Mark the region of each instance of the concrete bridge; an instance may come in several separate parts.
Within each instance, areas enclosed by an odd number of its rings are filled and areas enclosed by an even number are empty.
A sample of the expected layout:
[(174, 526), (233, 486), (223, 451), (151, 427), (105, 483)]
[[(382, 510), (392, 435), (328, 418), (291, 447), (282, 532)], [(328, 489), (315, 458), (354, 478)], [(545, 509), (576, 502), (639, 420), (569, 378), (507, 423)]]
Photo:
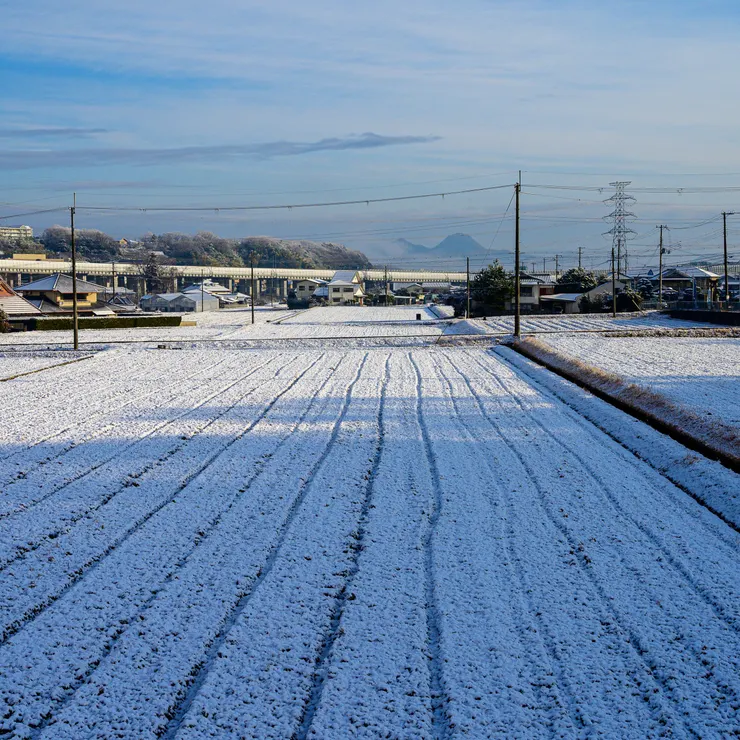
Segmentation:
[[(115, 277), (116, 287), (129, 287), (129, 283), (136, 285), (142, 280), (140, 264), (127, 262), (83, 262), (77, 261), (77, 273), (79, 277), (111, 287)], [(14, 287), (39, 277), (59, 272), (71, 274), (71, 260), (31, 260), (5, 259), (0, 261), (0, 274)], [(234, 267), (174, 265), (174, 269), (178, 276), (178, 282), (188, 283), (207, 278), (215, 279), (233, 289), (240, 288), (249, 293), (250, 267)], [(273, 291), (282, 295), (287, 295), (287, 282), (310, 278), (330, 280), (336, 270), (330, 269), (313, 269), (254, 267), (255, 279), (261, 282), (260, 292), (263, 292), (265, 282), (270, 281)], [(464, 283), (466, 278), (465, 272), (413, 271), (388, 270), (388, 279), (392, 282), (437, 282)], [(359, 270), (365, 281), (383, 281), (386, 274), (384, 270)]]

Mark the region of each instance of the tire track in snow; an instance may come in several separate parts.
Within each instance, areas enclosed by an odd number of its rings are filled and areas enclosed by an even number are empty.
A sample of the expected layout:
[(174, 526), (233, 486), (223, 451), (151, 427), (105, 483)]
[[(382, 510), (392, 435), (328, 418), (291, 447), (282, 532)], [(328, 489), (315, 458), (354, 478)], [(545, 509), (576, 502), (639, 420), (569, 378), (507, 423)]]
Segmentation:
[(372, 503), (379, 463), (384, 447), (385, 428), (384, 423), (384, 406), (389, 378), (390, 354), (385, 362), (383, 379), (381, 385), (379, 412), (379, 434), (377, 447), (371, 465), (371, 471), (365, 491), (352, 548), (352, 555), (346, 576), (337, 596), (330, 618), (329, 628), (322, 639), (315, 673), (299, 727), (294, 736), (294, 740), (306, 740), (311, 729), (316, 712), (322, 700), (323, 692), (334, 656), (334, 646), (340, 631), (340, 627), (352, 584), (359, 569), (359, 558), (364, 546), (368, 516)]
[[(619, 502), (611, 484), (606, 478), (591, 466), (585, 457), (574, 447), (555, 434), (529, 409), (516, 393), (510, 390), (508, 384), (497, 376), (491, 375), (504, 392), (513, 397), (520, 409), (552, 439), (578, 461), (586, 474), (603, 492), (610, 505), (619, 516), (628, 521), (665, 556), (667, 563), (673, 568), (695, 593), (715, 614), (722, 621), (731, 629), (740, 634), (740, 624), (737, 618), (728, 613), (727, 609), (711, 595), (651, 530), (628, 512)], [(591, 422), (585, 421), (581, 428), (587, 429)], [(476, 361), (485, 371), (485, 367), (476, 357)]]
[(277, 536), (269, 551), (266, 559), (251, 587), (238, 601), (227, 616), (223, 626), (210, 646), (201, 665), (196, 666), (192, 674), (192, 681), (178, 701), (169, 711), (171, 719), (158, 735), (162, 740), (173, 740), (201, 689), (219, 652), (230, 632), (260, 586), (270, 574), (276, 562), (291, 525), (311, 486), (316, 473), (324, 463), (336, 441), (351, 401), (353, 390), (367, 361), (368, 353), (365, 353), (354, 377), (347, 390), (340, 415), (336, 420), (326, 447), (304, 479), (304, 483), (291, 505), (279, 528)]
[[(127, 476), (123, 483), (104, 493), (102, 497), (85, 508), (81, 508), (55, 523), (49, 522), (47, 531), (29, 535), (28, 531), (18, 535), (14, 543), (0, 541), (0, 573), (18, 561), (50, 541), (70, 532), (75, 524), (82, 519), (88, 517), (100, 509), (131, 485), (139, 485), (133, 482), (164, 465), (193, 439), (206, 432), (214, 424), (246, 398), (259, 390), (269, 379), (258, 385), (208, 420), (203, 420), (202, 425), (192, 434), (175, 443), (164, 455), (148, 461), (145, 456), (139, 456), (144, 462), (143, 466)], [(271, 358), (232, 382), (211, 394), (200, 403), (164, 422), (142, 437), (119, 449), (117, 453), (110, 458), (92, 467), (85, 473), (66, 482), (16, 514), (22, 514), (24, 521), (30, 517), (37, 517), (36, 507), (55, 494), (63, 491), (127, 452), (133, 447), (164, 428), (196, 412), (212, 400), (220, 396), (269, 365), (276, 358)], [(69, 502), (63, 500), (64, 510), (68, 509)], [(278, 373), (290, 363), (289, 361), (279, 368)], [(11, 526), (15, 520), (9, 515)], [(34, 518), (33, 525), (38, 523)]]
[[(217, 516), (201, 529), (191, 548), (178, 559), (167, 576), (140, 606), (137, 614), (127, 620), (127, 625), (136, 624), (138, 620), (144, 620), (148, 610), (164, 590), (180, 576), (182, 570), (201, 546), (206, 544), (217, 532), (222, 521), (238, 502), (244, 493), (249, 492), (254, 483), (264, 473), (264, 466), (257, 468), (251, 476), (244, 483), (240, 491)], [(101, 655), (91, 667), (75, 678), (75, 683), (63, 699), (55, 708), (55, 712), (43, 717), (33, 733), (31, 738), (38, 738), (48, 726), (55, 722), (59, 714), (74, 701), (78, 691), (87, 683), (96, 672), (105, 658), (112, 653), (119, 641), (127, 631), (123, 628), (114, 635), (110, 636)], [(317, 398), (332, 379), (343, 361), (340, 359), (318, 386), (306, 403), (305, 408), (292, 424), (290, 432), (284, 436), (270, 454), (272, 458), (291, 438), (313, 408)], [(325, 355), (322, 354), (306, 371), (319, 364)]]
[[(547, 656), (556, 682), (549, 687), (530, 679), (530, 684), (541, 705), (547, 703), (565, 708), (570, 724), (570, 732), (582, 719), (577, 700), (561, 668), (561, 662), (554, 649), (555, 640), (531, 596), (531, 589), (527, 588), (521, 561), (515, 554), (516, 537), (512, 521), (514, 515), (511, 494), (506, 486), (497, 486), (503, 506), (503, 527), (505, 535), (503, 547), (507, 562), (512, 564), (517, 582), (513, 604), (519, 618), (514, 621), (516, 631), (531, 666), (536, 666), (539, 660), (535, 645), (541, 646)], [(465, 421), (467, 415), (460, 408), (460, 400), (447, 373), (435, 362), (446, 385), (461, 427), (472, 444), (478, 443)], [(495, 481), (500, 474), (486, 455), (485, 460), (491, 480)], [(482, 492), (494, 512), (498, 514), (491, 492), (483, 485)], [(477, 398), (471, 392), (471, 396), (482, 419), (491, 426)], [(464, 377), (445, 353), (444, 357), (459, 377)], [(527, 625), (533, 622), (537, 624), (537, 630)], [(538, 630), (545, 638), (537, 639)]]
[[(644, 667), (647, 676), (657, 686), (665, 697), (675, 697), (675, 690), (669, 678), (663, 676), (662, 671), (658, 670), (654, 661), (644, 656), (650, 656), (650, 652), (637, 633), (625, 624), (600, 582), (591, 571), (584, 553), (567, 528), (553, 513), (547, 501), (547, 496), (540, 483), (532, 466), (505, 434), (498, 421), (487, 412), (466, 373), (456, 368), (494, 429), (518, 460), (531, 482), (540, 502), (540, 507), (550, 522), (560, 533), (574, 554), (574, 561), (584, 579), (590, 582), (594, 590), (599, 597), (604, 609), (619, 628), (625, 637), (631, 653)], [(682, 725), (685, 732), (693, 737), (697, 735), (685, 718), (677, 716), (671, 707), (664, 707), (663, 711), (670, 716), (675, 725)], [(486, 373), (493, 375), (489, 368)], [(505, 391), (507, 396), (512, 395)]]
[(70, 578), (59, 590), (29, 611), (0, 628), (0, 646), (6, 643), (8, 639), (27, 627), (46, 609), (60, 598), (85, 576), (99, 566), (106, 556), (114, 551), (162, 509), (193, 480), (206, 470), (219, 457), (234, 445), (263, 419), (282, 396), (290, 390), (314, 365), (309, 365), (272, 399), (251, 423), (225, 445), (210, 455), (199, 465), (185, 477), (174, 491), (170, 491), (158, 505), (139, 518), (100, 553), (70, 574)]
[(430, 691), (432, 706), (432, 730), (435, 740), (444, 740), (451, 736), (450, 720), (446, 709), (449, 699), (445, 684), (441, 651), (441, 629), (435, 585), (436, 579), (433, 545), (442, 505), (442, 493), (439, 481), (439, 472), (432, 448), (428, 427), (422, 411), (422, 376), (418, 366), (410, 352), (408, 358), (412, 365), (416, 376), (416, 415), (432, 480), (432, 500), (427, 529), (422, 539), (423, 548), (425, 555), (426, 609), (429, 640), (430, 674)]

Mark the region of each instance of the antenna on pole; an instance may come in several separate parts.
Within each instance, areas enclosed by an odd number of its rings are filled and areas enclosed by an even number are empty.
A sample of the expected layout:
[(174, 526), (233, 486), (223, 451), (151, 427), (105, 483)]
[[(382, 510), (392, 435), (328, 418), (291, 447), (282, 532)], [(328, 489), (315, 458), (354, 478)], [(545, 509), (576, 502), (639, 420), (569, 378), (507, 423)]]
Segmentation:
[(614, 210), (604, 218), (614, 222), (613, 228), (604, 233), (612, 235), (612, 241), (616, 256), (616, 269), (618, 274), (622, 274), (622, 254), (625, 249), (627, 240), (635, 236), (636, 232), (627, 226), (628, 220), (636, 218), (635, 214), (626, 210), (628, 204), (636, 202), (635, 198), (625, 193), (625, 189), (632, 181), (616, 181), (608, 184), (615, 189), (615, 194), (603, 202), (613, 204)]

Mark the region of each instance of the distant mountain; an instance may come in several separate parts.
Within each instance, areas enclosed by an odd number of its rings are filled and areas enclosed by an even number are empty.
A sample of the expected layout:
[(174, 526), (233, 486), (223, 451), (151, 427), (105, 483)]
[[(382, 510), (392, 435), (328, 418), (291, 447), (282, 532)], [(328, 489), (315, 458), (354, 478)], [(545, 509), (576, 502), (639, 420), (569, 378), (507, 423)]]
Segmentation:
[(456, 233), (446, 237), (435, 247), (429, 252), (436, 257), (462, 257), (484, 253), (485, 249), (479, 242), (469, 235), (461, 233)]
[(432, 258), (463, 259), (467, 256), (479, 255), (487, 251), (479, 242), (469, 235), (461, 233), (446, 236), (436, 247), (426, 247), (425, 245), (417, 244), (405, 239), (399, 239), (395, 242), (402, 247), (402, 257), (417, 257), (422, 256)]

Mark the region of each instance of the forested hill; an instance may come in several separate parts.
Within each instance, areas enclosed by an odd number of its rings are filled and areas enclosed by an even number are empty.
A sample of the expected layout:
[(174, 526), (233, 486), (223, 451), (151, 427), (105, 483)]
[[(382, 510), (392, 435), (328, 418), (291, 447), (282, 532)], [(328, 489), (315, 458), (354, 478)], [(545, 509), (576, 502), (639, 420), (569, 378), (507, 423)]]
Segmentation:
[[(348, 249), (343, 245), (329, 242), (293, 241), (264, 236), (237, 239), (223, 238), (209, 232), (200, 232), (194, 235), (179, 233), (147, 234), (136, 240), (116, 240), (109, 235), (97, 230), (75, 230), (78, 258), (89, 261), (144, 261), (150, 252), (162, 252), (167, 262), (194, 265), (235, 266), (249, 265), (252, 253), (256, 265), (283, 267), (347, 269), (367, 269), (372, 265), (363, 252)], [(70, 228), (55, 226), (45, 230), (38, 239), (50, 257), (68, 255), (71, 249)], [(35, 240), (19, 245), (15, 245), (3, 251), (28, 252), (39, 252), (39, 245)]]

